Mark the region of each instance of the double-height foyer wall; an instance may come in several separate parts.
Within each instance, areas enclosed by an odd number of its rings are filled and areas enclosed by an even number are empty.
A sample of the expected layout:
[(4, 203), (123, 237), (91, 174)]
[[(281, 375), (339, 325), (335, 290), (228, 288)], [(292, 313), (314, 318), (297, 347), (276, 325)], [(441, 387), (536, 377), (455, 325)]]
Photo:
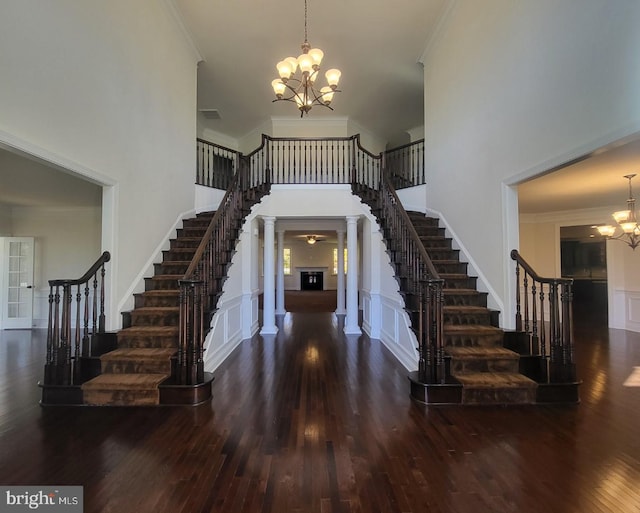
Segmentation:
[(640, 18), (640, 3), (634, 0), (539, 0), (532, 2), (455, 0), (423, 57), (425, 82), (425, 146), (427, 177), (427, 205), (441, 216), (464, 244), (466, 251), (504, 305), (504, 324), (509, 327), (514, 321), (513, 302), (515, 282), (509, 251), (518, 247), (518, 220), (516, 184), (615, 141), (640, 131), (640, 61), (637, 57), (640, 40), (637, 22)]
[(113, 0), (107, 2), (4, 0), (0, 20), (0, 62), (2, 81), (0, 100), (0, 144), (14, 151), (32, 155), (79, 175), (103, 187), (102, 248), (114, 253), (109, 268), (110, 289), (109, 322), (116, 328), (118, 306), (131, 298), (131, 288), (171, 226), (185, 213), (193, 210), (194, 141), (196, 137), (196, 66), (199, 58), (184, 36), (168, 2)]

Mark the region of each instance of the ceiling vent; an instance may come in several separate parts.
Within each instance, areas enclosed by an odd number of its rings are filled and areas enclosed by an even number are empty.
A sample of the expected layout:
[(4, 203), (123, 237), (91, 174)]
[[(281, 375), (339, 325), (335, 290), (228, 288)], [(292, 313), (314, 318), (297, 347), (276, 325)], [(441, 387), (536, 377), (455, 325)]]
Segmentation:
[(211, 120), (217, 120), (221, 119), (221, 115), (217, 109), (200, 109), (199, 112), (201, 112), (206, 119)]

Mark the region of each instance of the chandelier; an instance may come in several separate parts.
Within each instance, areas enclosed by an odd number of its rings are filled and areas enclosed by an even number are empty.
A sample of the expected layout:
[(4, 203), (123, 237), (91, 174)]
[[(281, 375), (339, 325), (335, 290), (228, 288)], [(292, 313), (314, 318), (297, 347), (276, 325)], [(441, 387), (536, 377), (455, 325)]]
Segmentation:
[[(612, 240), (620, 240), (626, 243), (634, 250), (640, 243), (640, 228), (637, 221), (635, 206), (635, 198), (633, 198), (631, 181), (637, 174), (630, 174), (623, 177), (628, 180), (629, 190), (629, 197), (627, 200), (627, 210), (618, 211), (613, 213), (612, 215), (616, 222), (617, 226), (610, 225), (596, 226), (596, 228), (601, 235)], [(614, 236), (619, 227), (621, 231), (618, 236)]]
[[(330, 69), (325, 74), (328, 85), (318, 90), (314, 85), (319, 75), (320, 66), (324, 53), (318, 48), (312, 48), (307, 39), (307, 1), (305, 0), (304, 23), (304, 41), (301, 46), (302, 53), (298, 58), (288, 57), (276, 64), (280, 78), (273, 80), (271, 84), (276, 96), (273, 102), (280, 101), (288, 101), (296, 103), (302, 117), (309, 112), (314, 105), (319, 105), (334, 110), (330, 105), (335, 92), (340, 92), (337, 88), (341, 73), (338, 69)], [(299, 67), (299, 75), (295, 74)]]

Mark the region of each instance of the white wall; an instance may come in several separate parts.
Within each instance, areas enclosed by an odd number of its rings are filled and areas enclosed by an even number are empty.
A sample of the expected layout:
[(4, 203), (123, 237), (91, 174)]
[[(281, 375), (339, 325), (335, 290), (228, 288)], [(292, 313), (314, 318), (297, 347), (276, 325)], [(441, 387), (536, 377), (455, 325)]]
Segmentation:
[[(515, 206), (507, 204), (503, 188), (640, 130), (640, 60), (636, 57), (640, 39), (637, 22), (640, 17), (640, 3), (629, 0), (542, 0), (531, 2), (457, 0), (423, 56), (425, 71), (425, 127), (428, 207), (440, 213), (459, 237), (505, 306), (509, 309), (510, 268), (509, 251), (518, 244), (517, 237), (503, 220), (517, 217)], [(507, 312), (507, 326), (513, 317)]]
[(196, 54), (185, 38), (166, 3), (160, 0), (89, 2), (81, 0), (58, 0), (54, 3), (31, 0), (4, 0), (0, 20), (0, 47), (12, 50), (0, 52), (0, 74), (3, 78), (0, 99), (0, 143), (38, 156), (106, 185), (103, 221), (103, 248), (112, 251), (114, 258), (111, 267), (110, 322), (120, 323), (115, 309), (155, 248), (177, 216), (193, 207), (193, 188), (195, 164), (194, 140), (196, 136)]

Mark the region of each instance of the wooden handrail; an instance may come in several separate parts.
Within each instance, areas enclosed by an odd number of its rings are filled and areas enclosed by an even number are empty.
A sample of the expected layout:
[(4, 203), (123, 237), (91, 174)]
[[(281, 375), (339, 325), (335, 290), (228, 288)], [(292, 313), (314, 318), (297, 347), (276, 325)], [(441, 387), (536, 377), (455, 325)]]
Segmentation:
[(516, 249), (513, 249), (510, 254), (512, 260), (516, 261), (533, 279), (539, 282), (544, 283), (551, 283), (566, 284), (573, 283), (574, 280), (572, 278), (542, 277), (537, 274), (533, 269), (524, 259), (519, 253)]
[(105, 251), (96, 261), (83, 276), (77, 279), (61, 279), (49, 280), (49, 286), (63, 285), (67, 284), (70, 285), (74, 285), (83, 284), (90, 280), (95, 275), (102, 265), (110, 261), (111, 256), (109, 251)]
[[(401, 208), (399, 210), (408, 231), (417, 247), (421, 257), (427, 267), (430, 277), (435, 280), (440, 280), (444, 282), (440, 277), (419, 236), (405, 209)], [(387, 184), (389, 192), (398, 205), (403, 206), (387, 174), (385, 172), (383, 179)]]

